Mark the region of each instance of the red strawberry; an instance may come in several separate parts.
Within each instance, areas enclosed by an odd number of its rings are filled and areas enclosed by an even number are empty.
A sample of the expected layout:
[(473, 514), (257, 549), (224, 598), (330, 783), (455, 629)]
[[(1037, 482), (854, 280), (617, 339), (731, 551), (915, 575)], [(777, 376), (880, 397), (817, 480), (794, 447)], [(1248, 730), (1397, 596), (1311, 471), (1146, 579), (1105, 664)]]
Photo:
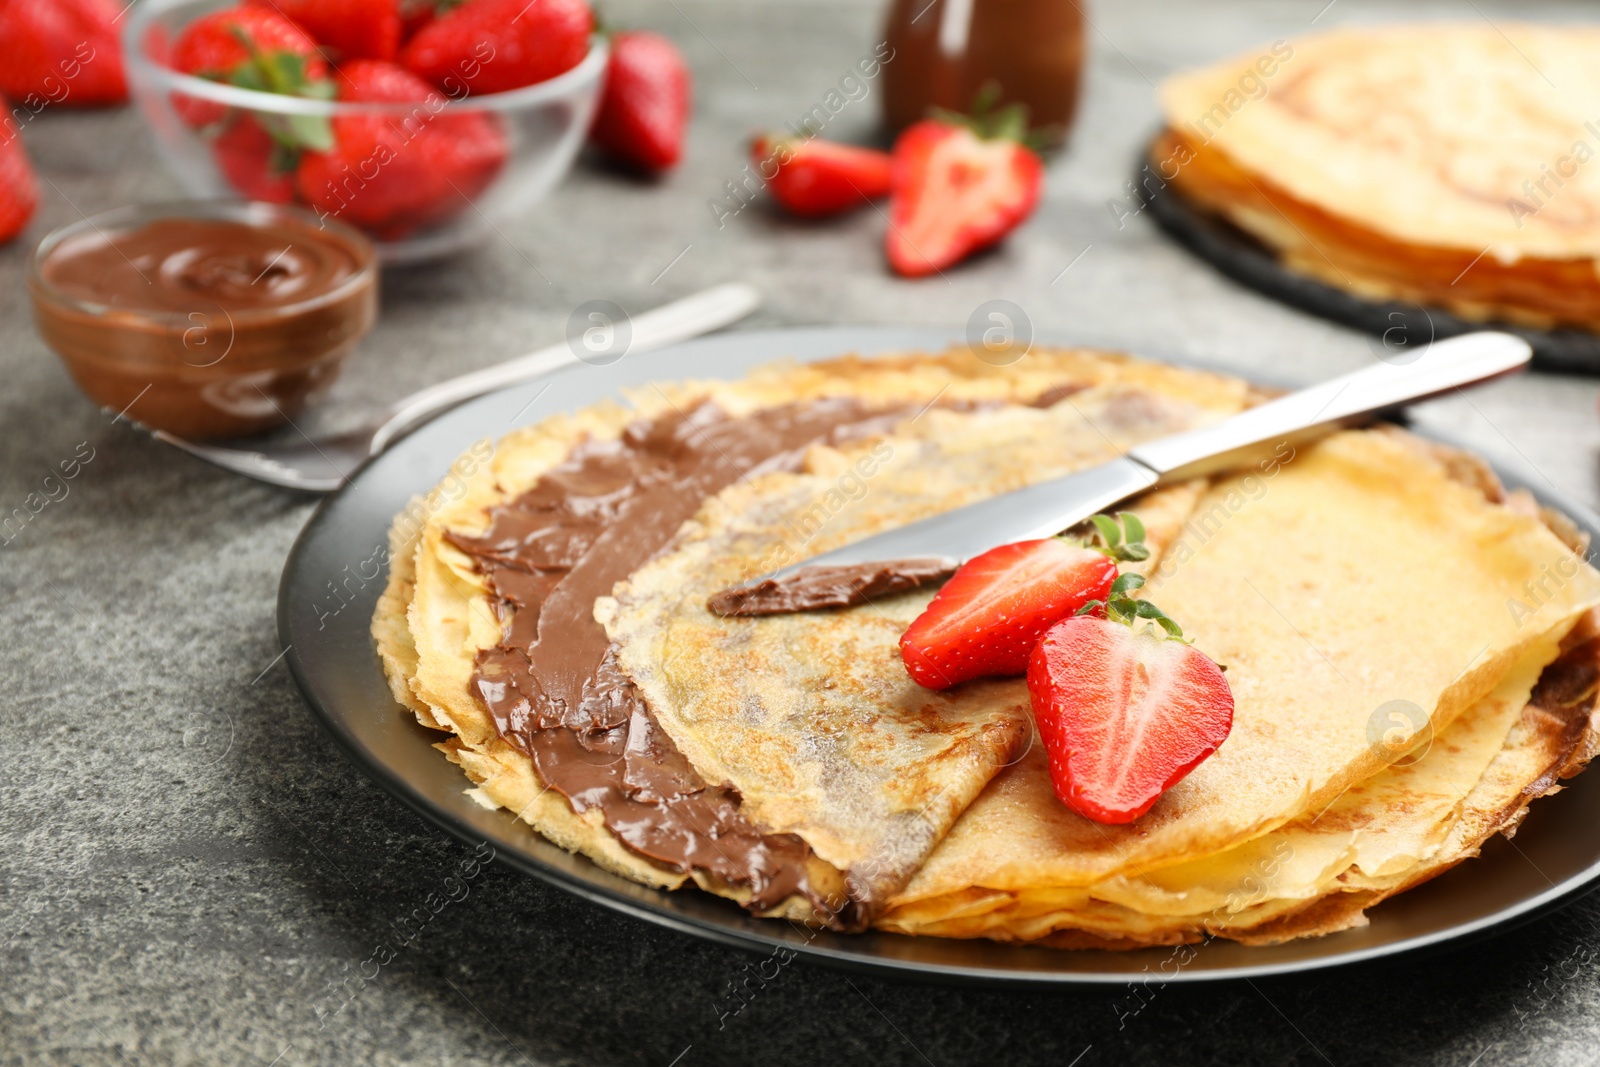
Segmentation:
[(0, 107), (0, 244), (9, 241), (20, 233), (31, 219), (37, 206), (38, 192), (34, 173), (20, 136), (6, 108)]
[(322, 211), (368, 229), (381, 238), (394, 239), (459, 213), (494, 180), (506, 162), (509, 145), (494, 115), (448, 108), (437, 90), (401, 67), (375, 60), (358, 60), (342, 65), (339, 99), (349, 101), (419, 102), (427, 105), (394, 115), (346, 115), (333, 119), (333, 149), (305, 154), (296, 173), (296, 185), (305, 201)]
[(1010, 108), (970, 124), (934, 118), (916, 123), (905, 130), (895, 144), (891, 225), (886, 236), (886, 252), (893, 270), (905, 276), (923, 276), (956, 264), (973, 252), (996, 243), (1031, 214), (1038, 201), (1042, 183), (1041, 158), (1023, 144), (1022, 112)]
[(1107, 617), (1086, 614), (1064, 620), (1047, 630), (1030, 657), (1027, 682), (1038, 733), (1045, 747), (1055, 792), (1062, 802), (1084, 817), (1110, 825), (1130, 822), (1148, 811), (1157, 799), (1215, 751), (1231, 732), (1234, 698), (1220, 667), (1182, 638), (1178, 626), (1147, 601), (1135, 601), (1125, 595), (1143, 584), (1138, 574), (1120, 577), (1107, 604), (1097, 606)]
[(285, 203), (295, 200), (294, 170), (298, 154), (264, 129), (252, 114), (240, 113), (211, 142), (211, 152), (218, 169), (237, 192), (251, 200)]
[(1090, 602), (1107, 598), (1117, 576), (1117, 561), (1149, 558), (1138, 517), (1122, 514), (1127, 541), (1109, 516), (1094, 517), (1104, 550), (1059, 537), (1004, 545), (973, 558), (959, 568), (902, 636), (900, 646), (905, 667), (914, 680), (927, 688), (943, 689), (974, 678), (1023, 674), (1028, 669), (1029, 657), (1042, 632)]
[(636, 31), (616, 33), (611, 40), (611, 50), (601, 102), (589, 139), (618, 159), (649, 171), (660, 171), (674, 166), (680, 157), (691, 104), (691, 75), (682, 54), (672, 42), (654, 33)]
[(249, 0), (255, 6), (271, 8), (290, 19), (321, 44), (337, 50), (344, 58), (372, 58), (393, 61), (398, 53), (402, 28), (399, 0)]
[[(188, 25), (173, 45), (170, 61), (175, 70), (253, 90), (322, 98), (332, 96), (328, 65), (317, 49), (315, 42), (293, 23), (269, 8), (241, 6), (208, 14)], [(173, 103), (185, 121), (196, 127), (213, 125), (225, 116), (227, 108), (214, 102), (179, 96)]]
[(893, 161), (888, 153), (815, 139), (777, 139), (762, 135), (753, 142), (750, 157), (773, 197), (791, 213), (807, 217), (830, 216), (865, 204), (890, 193)]
[(400, 0), (399, 6), (402, 23), (402, 42), (406, 42), (419, 31), (434, 20), (439, 13), (439, 8), (447, 5), (441, 0), (436, 4), (435, 0)]
[(0, 93), (33, 108), (37, 100), (65, 106), (92, 106), (122, 103), (128, 98), (117, 26), (123, 7), (114, 0), (0, 0)]
[(454, 96), (503, 92), (546, 80), (577, 66), (587, 54), (594, 23), (592, 12), (585, 0), (471, 0), (438, 16), (416, 33), (401, 50), (400, 64)]

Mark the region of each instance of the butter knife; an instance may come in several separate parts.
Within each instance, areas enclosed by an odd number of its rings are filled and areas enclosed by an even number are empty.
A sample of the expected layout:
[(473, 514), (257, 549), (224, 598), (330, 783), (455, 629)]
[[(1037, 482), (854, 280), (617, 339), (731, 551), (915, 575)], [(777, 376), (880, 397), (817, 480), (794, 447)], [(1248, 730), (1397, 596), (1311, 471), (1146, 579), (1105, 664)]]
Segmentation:
[(718, 597), (763, 597), (763, 591), (819, 579), (829, 568), (858, 568), (887, 563), (930, 577), (946, 574), (962, 562), (1002, 544), (1052, 536), (1145, 490), (1239, 467), (1272, 453), (1283, 444), (1299, 445), (1412, 403), (1524, 370), (1532, 355), (1528, 343), (1507, 333), (1483, 331), (1431, 344), (1407, 363), (1379, 363), (1258, 405), (1216, 424), (1141, 444), (1121, 457), (1076, 473), (1009, 492), (849, 544), (737, 586)]

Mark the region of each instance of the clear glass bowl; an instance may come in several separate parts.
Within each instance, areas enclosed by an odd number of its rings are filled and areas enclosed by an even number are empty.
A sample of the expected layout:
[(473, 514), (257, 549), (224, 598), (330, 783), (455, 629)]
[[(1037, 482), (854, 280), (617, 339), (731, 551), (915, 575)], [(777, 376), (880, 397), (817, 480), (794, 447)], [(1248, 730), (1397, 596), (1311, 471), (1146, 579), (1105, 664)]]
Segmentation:
[[(555, 78), (509, 92), (408, 103), (345, 103), (258, 92), (179, 73), (162, 62), (172, 43), (193, 19), (231, 5), (227, 0), (143, 0), (130, 10), (123, 41), (130, 91), (147, 122), (167, 168), (191, 195), (296, 203), (362, 229), (372, 237), (383, 263), (415, 262), (448, 254), (470, 245), (543, 198), (565, 174), (583, 143), (597, 105), (607, 61), (607, 42), (596, 34), (582, 63)], [(282, 153), (273, 159), (270, 130), (288, 130), (297, 125), (330, 133), (336, 149), (317, 165), (285, 169)], [(471, 161), (448, 172), (433, 163), (443, 138), (469, 141)], [(381, 127), (379, 148), (361, 133)]]

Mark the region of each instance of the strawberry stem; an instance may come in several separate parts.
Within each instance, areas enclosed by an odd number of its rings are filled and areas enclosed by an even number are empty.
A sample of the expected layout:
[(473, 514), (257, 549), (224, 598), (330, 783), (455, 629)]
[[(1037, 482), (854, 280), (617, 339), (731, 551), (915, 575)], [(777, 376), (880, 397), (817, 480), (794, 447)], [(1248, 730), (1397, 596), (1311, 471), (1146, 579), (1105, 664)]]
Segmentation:
[(1086, 615), (1100, 617), (1132, 627), (1140, 619), (1153, 621), (1167, 638), (1184, 640), (1181, 627), (1152, 602), (1129, 595), (1143, 588), (1146, 580), (1140, 574), (1120, 574), (1112, 585), (1106, 601), (1094, 600), (1087, 603), (1074, 614), (1079, 616)]
[(1146, 534), (1144, 526), (1137, 516), (1128, 512), (1120, 512), (1114, 517), (1102, 513), (1091, 517), (1088, 522), (1093, 528), (1086, 538), (1075, 538), (1062, 535), (1064, 539), (1102, 553), (1118, 562), (1139, 562), (1149, 558), (1150, 552), (1144, 541)]
[(1002, 96), (1001, 84), (991, 79), (983, 84), (976, 94), (969, 115), (938, 107), (928, 109), (928, 117), (947, 124), (964, 127), (982, 140), (1008, 140), (1018, 142), (1039, 156), (1059, 133), (1054, 127), (1029, 128), (1029, 110), (1026, 104), (1017, 102), (1001, 107), (997, 106)]
[[(285, 50), (263, 51), (249, 34), (236, 25), (230, 30), (247, 51), (249, 58), (219, 79), (238, 87), (261, 92), (324, 100), (333, 99), (336, 94), (332, 80), (311, 77), (309, 57)], [(259, 123), (285, 151), (296, 154), (302, 148), (327, 152), (334, 146), (330, 120), (326, 116), (308, 115), (275, 116), (260, 112), (255, 114)]]

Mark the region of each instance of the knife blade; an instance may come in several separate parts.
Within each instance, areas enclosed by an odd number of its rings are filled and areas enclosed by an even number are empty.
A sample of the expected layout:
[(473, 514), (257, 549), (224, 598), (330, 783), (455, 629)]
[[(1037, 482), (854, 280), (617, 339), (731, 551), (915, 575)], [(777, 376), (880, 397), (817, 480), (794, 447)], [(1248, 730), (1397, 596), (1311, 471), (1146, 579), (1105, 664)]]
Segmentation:
[(1513, 335), (1485, 330), (1434, 343), (1406, 362), (1382, 362), (1261, 404), (1214, 425), (1148, 442), (1109, 462), (984, 500), (854, 542), (733, 587), (718, 597), (771, 590), (825, 568), (849, 568), (900, 561), (938, 562), (945, 572), (983, 552), (1007, 543), (1052, 536), (1145, 490), (1242, 466), (1286, 444), (1300, 444), (1415, 402), (1526, 369), (1532, 353), (1528, 343)]

